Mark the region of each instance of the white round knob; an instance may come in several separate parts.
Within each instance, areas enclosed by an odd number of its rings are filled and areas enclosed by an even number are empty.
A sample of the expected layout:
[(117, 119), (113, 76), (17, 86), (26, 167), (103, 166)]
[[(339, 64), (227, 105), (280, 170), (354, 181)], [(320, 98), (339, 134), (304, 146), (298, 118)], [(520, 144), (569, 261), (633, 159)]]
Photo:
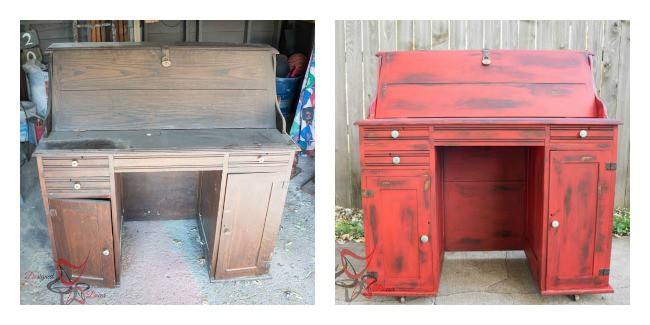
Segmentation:
[(78, 165), (78, 161), (76, 160), (72, 160), (71, 165), (73, 167), (77, 167)]
[(400, 158), (398, 157), (393, 157), (392, 161), (394, 165), (395, 163), (396, 165), (400, 163)]
[(579, 132), (579, 136), (582, 138), (588, 137), (587, 136), (587, 132), (586, 130), (582, 130)]
[(394, 138), (398, 138), (399, 136), (399, 132), (397, 130), (393, 130), (391, 133), (391, 137)]
[(265, 162), (265, 158), (263, 157), (259, 157), (258, 160), (259, 163), (264, 163)]
[(557, 220), (553, 220), (551, 224), (553, 228), (558, 228), (559, 226), (559, 222)]
[(425, 243), (429, 241), (429, 240), (428, 236), (424, 235), (422, 235), (420, 239), (422, 243)]
[(104, 249), (102, 253), (104, 254), (102, 255), (108, 256), (109, 254), (109, 250), (108, 249)]
[(79, 190), (81, 188), (81, 184), (77, 182), (78, 183), (75, 183), (73, 187), (74, 187), (75, 190)]

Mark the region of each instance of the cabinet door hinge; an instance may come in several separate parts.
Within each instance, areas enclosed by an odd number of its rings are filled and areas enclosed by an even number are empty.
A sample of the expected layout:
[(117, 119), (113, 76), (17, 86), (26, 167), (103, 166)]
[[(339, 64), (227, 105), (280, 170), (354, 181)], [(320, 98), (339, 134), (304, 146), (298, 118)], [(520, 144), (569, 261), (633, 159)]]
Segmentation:
[(610, 272), (610, 269), (600, 269), (599, 272), (599, 276), (609, 276)]
[(56, 209), (50, 209), (49, 211), (49, 215), (53, 217), (56, 217), (57, 216), (57, 212)]
[(362, 190), (361, 193), (361, 197), (364, 198), (370, 198), (374, 197), (374, 192), (371, 190)]
[(617, 163), (613, 163), (609, 162), (611, 163), (605, 163), (605, 169), (608, 170), (616, 170), (617, 168)]

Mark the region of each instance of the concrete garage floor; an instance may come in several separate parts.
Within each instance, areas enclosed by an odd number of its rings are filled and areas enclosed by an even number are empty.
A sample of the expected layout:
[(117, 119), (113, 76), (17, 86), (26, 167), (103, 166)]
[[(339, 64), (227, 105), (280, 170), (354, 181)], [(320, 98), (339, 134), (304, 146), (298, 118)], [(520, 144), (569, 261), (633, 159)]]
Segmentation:
[[(115, 289), (91, 288), (86, 292), (86, 304), (104, 305), (109, 304), (314, 304), (314, 197), (299, 188), (314, 176), (314, 159), (300, 156), (298, 166), (303, 171), (291, 180), (280, 231), (276, 243), (270, 271), (271, 279), (247, 281), (210, 282), (208, 276), (195, 220), (145, 221), (125, 221), (122, 246), (123, 252), (121, 286)], [(20, 278), (21, 304), (60, 304), (60, 295), (48, 290), (46, 286), (56, 276), (50, 245), (35, 159), (21, 167), (21, 193), (26, 202), (21, 207), (21, 252)]]
[[(406, 297), (405, 304), (422, 305), (432, 304), (447, 305), (459, 305), (482, 304), (487, 305), (510, 304), (543, 304), (552, 305), (565, 304), (569, 305), (618, 304), (630, 304), (630, 241), (628, 236), (621, 238), (613, 238), (610, 282), (616, 293), (609, 294), (581, 295), (577, 302), (568, 296), (541, 296), (534, 281), (523, 251), (469, 252), (447, 252), (445, 255), (438, 297)], [(397, 297), (373, 297), (369, 300), (361, 295), (350, 303), (345, 301), (345, 289), (337, 286), (335, 295), (337, 304), (400, 304)], [(345, 244), (336, 243), (336, 264), (340, 265), (340, 250), (347, 248), (362, 256), (365, 252), (363, 243), (346, 242)], [(353, 260), (355, 269), (359, 270), (363, 269), (363, 264)], [(345, 278), (344, 274), (336, 280)]]

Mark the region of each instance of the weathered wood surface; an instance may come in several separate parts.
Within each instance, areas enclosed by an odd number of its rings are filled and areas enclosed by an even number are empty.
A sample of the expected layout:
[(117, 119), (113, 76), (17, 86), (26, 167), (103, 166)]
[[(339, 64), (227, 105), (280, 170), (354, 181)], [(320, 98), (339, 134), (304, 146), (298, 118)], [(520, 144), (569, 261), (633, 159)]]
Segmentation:
[[(608, 108), (608, 117), (621, 119), (624, 123), (619, 130), (619, 151), (615, 206), (629, 206), (629, 21), (516, 21), (512, 20), (476, 22), (468, 21), (414, 21), (410, 23), (402, 21), (364, 21), (357, 23), (338, 20), (336, 29), (337, 45), (340, 41), (343, 46), (337, 47), (336, 56), (337, 67), (336, 74), (337, 91), (336, 112), (336, 204), (351, 207), (360, 207), (360, 166), (354, 162), (359, 159), (357, 129), (351, 126), (357, 116), (366, 116), (369, 104), (375, 95), (378, 58), (374, 57), (377, 51), (406, 50), (417, 50), (476, 49), (485, 46), (494, 49), (555, 49), (588, 50), (595, 53), (593, 72), (597, 92)], [(412, 32), (407, 32), (402, 26), (412, 26)], [(347, 48), (344, 44), (355, 44), (356, 48)], [(348, 75), (362, 72), (362, 77)], [(350, 26), (354, 26), (354, 33), (350, 32)], [(362, 37), (352, 41), (351, 37)], [(361, 68), (350, 66), (361, 64)], [(353, 83), (349, 80), (362, 80)], [(347, 50), (354, 51), (352, 56)], [(346, 123), (343, 127), (338, 123)], [(496, 44), (500, 47), (491, 47)]]
[[(153, 130), (131, 131), (85, 131), (81, 132), (69, 131), (60, 131), (54, 132), (47, 138), (43, 139), (37, 148), (34, 154), (47, 156), (76, 155), (82, 153), (104, 153), (109, 152), (113, 154), (126, 153), (141, 151), (152, 151), (177, 152), (198, 150), (227, 152), (246, 151), (295, 151), (299, 149), (292, 140), (285, 134), (281, 134), (274, 129), (205, 129), (203, 130)], [(69, 149), (78, 149), (73, 152)]]
[[(274, 57), (276, 50), (268, 46), (257, 45), (175, 44), (144, 43), (135, 45), (124, 43), (104, 43), (97, 45), (90, 43), (70, 43), (52, 45), (52, 122), (54, 131), (89, 130), (141, 130), (143, 125), (153, 129), (267, 128), (276, 127), (276, 103)], [(171, 66), (163, 66), (161, 61), (167, 57)]]

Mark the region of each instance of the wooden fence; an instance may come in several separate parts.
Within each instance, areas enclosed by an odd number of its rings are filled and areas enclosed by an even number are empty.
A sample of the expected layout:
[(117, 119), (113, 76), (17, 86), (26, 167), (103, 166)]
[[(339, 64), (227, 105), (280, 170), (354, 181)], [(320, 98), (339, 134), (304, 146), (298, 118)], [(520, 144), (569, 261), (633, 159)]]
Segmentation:
[(595, 53), (594, 74), (599, 96), (607, 106), (609, 117), (623, 120), (625, 124), (619, 130), (619, 147), (615, 206), (629, 206), (630, 175), (629, 171), (630, 107), (630, 21), (533, 21), (527, 20), (445, 21), (336, 21), (336, 100), (335, 104), (336, 186), (336, 204), (346, 207), (361, 207), (358, 128), (352, 124), (357, 120), (365, 118), (369, 105), (375, 94), (377, 66), (376, 52), (391, 50), (500, 49), (539, 49), (588, 50)]

